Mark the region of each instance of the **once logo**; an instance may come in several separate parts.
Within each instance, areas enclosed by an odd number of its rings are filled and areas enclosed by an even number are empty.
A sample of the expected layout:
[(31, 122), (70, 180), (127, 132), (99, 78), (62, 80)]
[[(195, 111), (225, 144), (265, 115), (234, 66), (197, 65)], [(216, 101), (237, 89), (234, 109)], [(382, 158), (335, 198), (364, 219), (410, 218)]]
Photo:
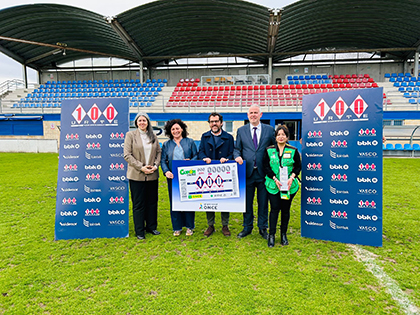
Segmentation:
[(118, 203), (119, 204), (124, 203), (124, 199), (121, 195), (121, 197), (110, 197), (109, 202), (109, 204), (114, 204)]
[(77, 203), (77, 201), (75, 197), (71, 198), (70, 197), (68, 198), (63, 198), (62, 203), (62, 205), (76, 205)]
[(67, 163), (64, 167), (64, 171), (77, 171), (78, 167), (77, 164), (71, 164), (67, 165)]
[(118, 133), (118, 132), (116, 133), (112, 133), (110, 134), (110, 138), (111, 140), (118, 139), (116, 140), (120, 139), (124, 139), (124, 133), (120, 132), (122, 133)]
[(87, 143), (86, 145), (86, 149), (89, 150), (97, 150), (101, 149), (101, 146), (99, 142), (95, 143)]
[(79, 136), (76, 132), (76, 134), (70, 133), (72, 134), (66, 134), (65, 139), (66, 141), (70, 141), (79, 140)]
[(100, 174), (98, 173), (94, 174), (94, 173), (90, 174), (87, 174), (86, 177), (86, 181), (99, 181), (100, 179)]
[(319, 131), (309, 131), (308, 133), (308, 137), (311, 138), (322, 138), (322, 133), (319, 129)]
[(376, 171), (376, 165), (374, 163), (370, 164), (368, 163), (364, 164), (360, 163), (362, 164), (359, 164), (359, 171)]
[(85, 216), (98, 216), (100, 215), (100, 211), (97, 207), (97, 209), (86, 209), (85, 212)]
[(124, 170), (124, 164), (122, 163), (111, 163), (109, 169), (112, 170)]

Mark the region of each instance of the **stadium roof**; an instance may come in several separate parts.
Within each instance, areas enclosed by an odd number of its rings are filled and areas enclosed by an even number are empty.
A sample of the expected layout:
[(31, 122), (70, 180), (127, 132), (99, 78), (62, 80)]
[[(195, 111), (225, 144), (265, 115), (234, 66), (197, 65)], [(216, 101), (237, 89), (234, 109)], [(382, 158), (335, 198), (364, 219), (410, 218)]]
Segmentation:
[(420, 35), (416, 28), (420, 23), (420, 0), (406, 1), (385, 0), (379, 1), (351, 0), (347, 1), (327, 0), (300, 0), (279, 11), (256, 4), (238, 0), (161, 0), (142, 5), (115, 16), (106, 18), (93, 12), (69, 6), (53, 4), (37, 4), (12, 7), (0, 10), (0, 51), (21, 63), (40, 70), (54, 68), (61, 63), (84, 58), (105, 56), (116, 57), (137, 62), (142, 60), (145, 66), (152, 66), (168, 60), (188, 57), (238, 56), (265, 63), (271, 55), (274, 62), (299, 54), (330, 51), (362, 51), (387, 53), (394, 58), (405, 59), (412, 56), (415, 50), (420, 44)]

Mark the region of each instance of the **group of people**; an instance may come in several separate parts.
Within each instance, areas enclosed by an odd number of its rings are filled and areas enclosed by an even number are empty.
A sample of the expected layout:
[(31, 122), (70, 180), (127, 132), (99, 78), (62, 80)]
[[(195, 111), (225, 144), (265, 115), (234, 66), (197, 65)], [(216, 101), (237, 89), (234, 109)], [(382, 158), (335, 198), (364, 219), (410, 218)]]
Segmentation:
[[(145, 239), (145, 233), (160, 234), (157, 230), (158, 171), (159, 164), (167, 180), (170, 204), (170, 212), (174, 236), (179, 236), (185, 226), (187, 236), (193, 235), (195, 226), (195, 212), (172, 210), (172, 181), (174, 177), (171, 164), (175, 160), (202, 160), (208, 164), (215, 160), (224, 163), (230, 160), (234, 160), (241, 165), (246, 161), (246, 210), (243, 216), (243, 229), (237, 236), (243, 238), (251, 234), (254, 226), (254, 215), (253, 206), (255, 191), (257, 191), (258, 214), (257, 225), (260, 234), (268, 243), (269, 248), (274, 246), (279, 213), (281, 212), (280, 232), (282, 245), (288, 245), (287, 232), (291, 203), (299, 188), (298, 178), (301, 168), (301, 162), (298, 150), (288, 144), (289, 132), (286, 126), (280, 124), (275, 131), (272, 126), (261, 123), (262, 112), (258, 105), (249, 107), (248, 114), (249, 124), (240, 127), (237, 132), (236, 143), (231, 135), (222, 129), (224, 119), (220, 113), (210, 113), (208, 120), (210, 130), (202, 134), (200, 145), (198, 150), (193, 140), (188, 137), (187, 126), (181, 119), (172, 119), (165, 124), (165, 135), (169, 138), (161, 148), (151, 126), (147, 113), (138, 113), (134, 122), (137, 129), (127, 133), (124, 146), (124, 157), (128, 164), (127, 171), (133, 207), (133, 219), (137, 239)], [(215, 232), (215, 212), (206, 212), (208, 228), (203, 232), (207, 238)], [(222, 232), (224, 236), (230, 236), (229, 223), (229, 212), (221, 212)], [(268, 199), (272, 207), (268, 216)]]

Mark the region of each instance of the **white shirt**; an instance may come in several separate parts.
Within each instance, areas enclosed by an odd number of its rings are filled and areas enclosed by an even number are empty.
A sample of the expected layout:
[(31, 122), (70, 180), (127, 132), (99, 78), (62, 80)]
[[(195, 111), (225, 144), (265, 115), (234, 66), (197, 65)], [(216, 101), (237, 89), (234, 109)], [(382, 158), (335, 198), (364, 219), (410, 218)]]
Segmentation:
[(251, 139), (253, 139), (254, 131), (254, 127), (257, 127), (256, 132), (258, 143), (259, 145), (261, 134), (262, 127), (260, 122), (258, 126), (254, 126), (250, 123), (249, 122), (250, 127), (251, 137)]
[(151, 153), (152, 145), (149, 138), (146, 133), (139, 129), (140, 135), (141, 137), (145, 155), (146, 165), (149, 165), (149, 161)]

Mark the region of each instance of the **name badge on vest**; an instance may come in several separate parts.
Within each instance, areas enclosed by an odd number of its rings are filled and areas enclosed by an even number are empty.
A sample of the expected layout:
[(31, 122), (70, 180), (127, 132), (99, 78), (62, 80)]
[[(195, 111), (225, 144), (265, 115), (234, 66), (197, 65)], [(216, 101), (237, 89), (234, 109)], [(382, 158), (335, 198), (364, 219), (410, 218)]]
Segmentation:
[(281, 184), (280, 191), (286, 191), (290, 190), (288, 188), (287, 180), (288, 182), (288, 171), (287, 167), (281, 167), (279, 168), (280, 172), (280, 178), (279, 180)]
[(292, 158), (291, 157), (291, 153), (284, 153), (283, 156), (283, 158), (288, 159)]

